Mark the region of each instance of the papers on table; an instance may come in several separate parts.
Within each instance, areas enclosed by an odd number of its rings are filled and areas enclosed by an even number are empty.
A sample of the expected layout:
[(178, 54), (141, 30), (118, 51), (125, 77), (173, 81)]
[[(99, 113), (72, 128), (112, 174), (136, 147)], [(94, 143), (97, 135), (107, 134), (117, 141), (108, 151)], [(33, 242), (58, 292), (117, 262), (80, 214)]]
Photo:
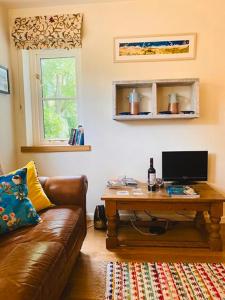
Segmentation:
[(126, 196), (130, 194), (130, 193), (135, 196), (140, 196), (145, 194), (143, 193), (142, 189), (136, 188), (138, 189), (132, 189), (131, 191), (123, 190), (117, 191), (116, 194), (122, 196)]
[(129, 195), (129, 192), (127, 191), (117, 191), (116, 194), (119, 195), (124, 196)]

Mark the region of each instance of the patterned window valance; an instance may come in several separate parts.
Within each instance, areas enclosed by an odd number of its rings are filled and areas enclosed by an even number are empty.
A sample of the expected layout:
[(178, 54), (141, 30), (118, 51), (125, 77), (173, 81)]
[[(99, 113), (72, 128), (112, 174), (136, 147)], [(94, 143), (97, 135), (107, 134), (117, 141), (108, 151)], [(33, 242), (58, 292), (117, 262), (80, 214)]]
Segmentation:
[(81, 47), (81, 38), (82, 16), (79, 12), (78, 14), (55, 15), (53, 16), (40, 16), (23, 18), (21, 17), (16, 18), (15, 21), (12, 32), (12, 36), (15, 42), (15, 46), (19, 49), (40, 49), (49, 48), (58, 49), (56, 48), (65, 49), (69, 49), (79, 47)]

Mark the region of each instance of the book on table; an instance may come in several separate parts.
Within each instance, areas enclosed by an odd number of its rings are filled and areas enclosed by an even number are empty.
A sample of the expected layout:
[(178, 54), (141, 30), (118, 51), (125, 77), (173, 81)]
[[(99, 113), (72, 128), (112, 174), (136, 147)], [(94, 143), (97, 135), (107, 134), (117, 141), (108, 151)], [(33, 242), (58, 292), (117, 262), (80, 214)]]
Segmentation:
[(169, 196), (173, 198), (199, 198), (200, 196), (192, 187), (188, 186), (179, 186), (171, 185), (167, 187), (166, 190)]
[(125, 176), (126, 177), (114, 179), (111, 179), (107, 181), (107, 187), (112, 188), (120, 188), (125, 186), (136, 187), (137, 187), (137, 183), (138, 184), (136, 180), (132, 178), (129, 178)]

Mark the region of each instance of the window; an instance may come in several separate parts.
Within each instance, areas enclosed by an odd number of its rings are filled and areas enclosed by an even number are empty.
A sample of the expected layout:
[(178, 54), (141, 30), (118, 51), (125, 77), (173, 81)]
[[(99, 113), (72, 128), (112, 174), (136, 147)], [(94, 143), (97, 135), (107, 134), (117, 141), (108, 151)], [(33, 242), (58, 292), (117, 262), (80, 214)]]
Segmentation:
[(32, 90), (33, 138), (35, 144), (64, 143), (68, 141), (71, 129), (78, 126), (78, 78), (77, 78), (79, 66), (79, 49), (77, 50), (49, 50), (29, 51), (30, 61), (30, 73), (35, 75), (31, 77), (33, 79)]

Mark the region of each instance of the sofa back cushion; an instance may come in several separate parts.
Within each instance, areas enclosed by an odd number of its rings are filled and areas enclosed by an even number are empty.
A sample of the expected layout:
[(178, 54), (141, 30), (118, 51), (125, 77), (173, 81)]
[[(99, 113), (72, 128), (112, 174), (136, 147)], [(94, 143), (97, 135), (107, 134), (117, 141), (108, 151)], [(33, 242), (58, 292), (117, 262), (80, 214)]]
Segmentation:
[(50, 201), (44, 191), (39, 181), (36, 167), (34, 161), (30, 161), (28, 164), (23, 167), (27, 169), (27, 181), (28, 193), (28, 197), (32, 203), (37, 212), (46, 208), (54, 206)]

